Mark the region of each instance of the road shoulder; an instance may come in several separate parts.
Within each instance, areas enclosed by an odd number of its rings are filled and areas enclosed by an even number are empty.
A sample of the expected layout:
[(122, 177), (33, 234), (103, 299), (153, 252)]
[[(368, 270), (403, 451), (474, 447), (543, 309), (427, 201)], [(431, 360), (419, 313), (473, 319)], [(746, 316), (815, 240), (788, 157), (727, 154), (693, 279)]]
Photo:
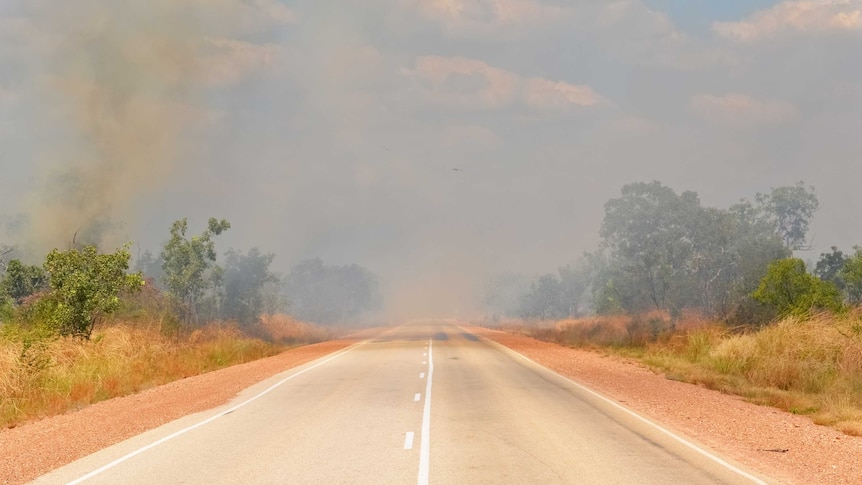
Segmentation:
[(50, 471), (112, 445), (187, 415), (207, 410), (225, 404), (246, 388), (286, 370), (294, 368), (357, 343), (361, 337), (331, 341), (295, 348), (275, 356), (192, 377), (143, 391), (137, 394), (104, 401), (73, 412), (32, 422), (10, 429), (0, 431), (0, 484), (26, 483)]
[(667, 379), (634, 361), (540, 341), (528, 337), (472, 326), (470, 331), (503, 345), (556, 372), (591, 388), (643, 415), (671, 428), (752, 469), (785, 483), (809, 484), (814, 483), (847, 484), (858, 483), (858, 463), (862, 453), (862, 438), (848, 436), (829, 428), (813, 424), (808, 418), (791, 414), (772, 408), (751, 404), (740, 398), (697, 386)]

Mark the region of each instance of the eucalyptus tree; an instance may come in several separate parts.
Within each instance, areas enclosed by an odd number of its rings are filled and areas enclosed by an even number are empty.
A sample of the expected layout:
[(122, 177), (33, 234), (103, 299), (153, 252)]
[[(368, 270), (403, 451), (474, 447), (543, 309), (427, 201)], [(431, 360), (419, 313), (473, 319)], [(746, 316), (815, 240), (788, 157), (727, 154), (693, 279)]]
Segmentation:
[(187, 218), (173, 222), (170, 232), (171, 236), (160, 255), (163, 262), (162, 267), (164, 273), (163, 282), (170, 294), (185, 306), (185, 321), (197, 320), (197, 302), (207, 289), (213, 286), (213, 274), (219, 272), (215, 266), (216, 254), (214, 238), (230, 228), (230, 223), (224, 219), (220, 221), (214, 218), (209, 219), (207, 229), (197, 236), (187, 237), (188, 225)]

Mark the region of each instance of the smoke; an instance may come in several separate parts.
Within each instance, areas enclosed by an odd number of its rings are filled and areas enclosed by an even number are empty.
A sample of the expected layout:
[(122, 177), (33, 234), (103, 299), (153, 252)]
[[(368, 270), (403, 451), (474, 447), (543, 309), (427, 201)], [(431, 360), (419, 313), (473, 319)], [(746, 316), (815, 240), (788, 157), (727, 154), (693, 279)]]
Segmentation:
[(55, 131), (47, 129), (39, 189), (30, 205), (28, 239), (39, 251), (68, 245), (77, 232), (79, 242), (115, 244), (123, 237), (118, 221), (130, 224), (136, 203), (165, 187), (165, 182), (193, 159), (182, 144), (207, 122), (207, 111), (196, 106), (203, 93), (206, 75), (200, 52), (203, 34), (184, 3), (171, 0), (136, 0), (129, 2), (79, 0), (71, 2), (34, 2), (32, 15), (42, 27), (41, 35), (50, 40), (42, 45), (38, 57), (45, 61), (40, 91), (41, 100), (39, 123), (54, 127)]

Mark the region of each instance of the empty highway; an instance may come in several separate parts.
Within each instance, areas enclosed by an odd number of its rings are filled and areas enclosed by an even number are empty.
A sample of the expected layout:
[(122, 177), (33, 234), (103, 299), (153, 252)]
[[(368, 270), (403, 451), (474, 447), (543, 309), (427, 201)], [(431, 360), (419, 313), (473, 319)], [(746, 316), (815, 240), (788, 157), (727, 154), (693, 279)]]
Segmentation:
[(378, 337), (277, 376), (248, 389), (228, 405), (178, 420), (65, 466), (35, 481), (41, 484), (81, 483), (96, 484), (195, 484), (244, 483), (275, 484), (531, 484), (746, 484), (767, 482), (618, 406), (590, 391), (499, 346), (476, 337), (457, 325), (443, 322), (419, 322), (395, 328)]

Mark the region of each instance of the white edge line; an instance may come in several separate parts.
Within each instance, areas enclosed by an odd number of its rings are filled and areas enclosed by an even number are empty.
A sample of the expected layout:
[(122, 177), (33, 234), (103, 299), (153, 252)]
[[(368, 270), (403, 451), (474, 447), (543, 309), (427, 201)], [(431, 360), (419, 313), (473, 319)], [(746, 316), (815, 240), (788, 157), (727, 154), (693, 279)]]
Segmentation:
[(428, 360), (428, 375), (426, 387), (421, 435), (420, 458), (418, 477), (418, 485), (428, 485), (429, 481), (430, 463), (430, 420), (431, 400), (433, 369), (433, 361), (432, 346), (433, 342), (429, 339)]
[(413, 448), (414, 436), (414, 432), (406, 432), (405, 436), (404, 449), (406, 450), (410, 450)]
[(195, 429), (233, 412), (264, 396), (285, 383), (290, 380), (342, 356), (354, 348), (367, 342), (367, 340), (353, 345), (307, 368), (293, 374), (285, 378), (249, 399), (196, 424), (180, 430), (123, 456), (75, 480), (67, 483), (67, 485), (76, 485), (96, 476), (135, 456)]
[[(567, 381), (579, 389), (597, 398), (635, 418), (649, 425), (683, 445), (703, 456), (733, 472), (759, 485), (769, 485), (768, 483), (757, 477), (731, 464), (726, 461), (658, 424), (611, 399), (553, 370), (534, 361), (528, 357), (495, 341), (479, 336), (484, 340), (509, 352), (545, 370), (554, 374)], [(459, 325), (462, 330), (468, 331)]]

